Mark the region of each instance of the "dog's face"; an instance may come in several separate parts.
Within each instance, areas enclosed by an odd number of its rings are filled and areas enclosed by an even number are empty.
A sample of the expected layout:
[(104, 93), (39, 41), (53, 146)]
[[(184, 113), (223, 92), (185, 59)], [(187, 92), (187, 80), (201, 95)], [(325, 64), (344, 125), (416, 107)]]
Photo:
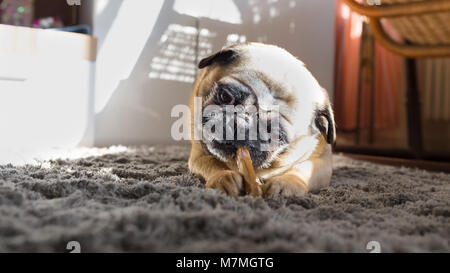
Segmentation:
[[(203, 121), (203, 134), (202, 145), (204, 150), (224, 162), (233, 161), (238, 147), (248, 148), (255, 168), (269, 168), (274, 160), (289, 150), (291, 146), (304, 136), (312, 136), (323, 137), (326, 142), (333, 143), (335, 136), (333, 116), (326, 91), (319, 84), (301, 62), (285, 50), (275, 46), (253, 43), (228, 47), (213, 55), (201, 60), (198, 67), (203, 69), (194, 86), (193, 96), (202, 97)], [(211, 124), (220, 124), (222, 128), (211, 128)], [(238, 114), (229, 109), (240, 110)], [(211, 114), (210, 109), (214, 109), (215, 113)], [(204, 130), (207, 126), (211, 130)], [(316, 147), (310, 147), (312, 151)]]

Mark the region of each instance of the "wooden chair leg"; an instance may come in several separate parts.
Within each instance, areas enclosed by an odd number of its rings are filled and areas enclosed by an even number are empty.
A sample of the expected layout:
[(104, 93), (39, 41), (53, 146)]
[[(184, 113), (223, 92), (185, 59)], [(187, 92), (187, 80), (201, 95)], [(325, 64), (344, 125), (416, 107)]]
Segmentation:
[(420, 99), (418, 90), (416, 64), (416, 60), (414, 59), (406, 58), (406, 75), (407, 89), (406, 93), (407, 105), (406, 103), (407, 111), (408, 135), (408, 142), (413, 154), (417, 158), (421, 158), (423, 154), (423, 139), (421, 111)]
[(375, 139), (374, 128), (374, 122), (375, 120), (374, 115), (375, 108), (374, 110), (375, 74), (375, 41), (368, 24), (364, 22), (362, 26), (362, 30), (360, 46), (360, 59), (358, 81), (358, 92), (356, 124), (356, 143), (357, 145), (361, 143), (362, 130), (365, 128), (361, 124), (361, 118), (363, 106), (363, 100), (364, 94), (363, 89), (368, 88), (369, 102), (369, 108), (367, 112), (369, 116), (368, 135), (368, 143), (373, 144)]

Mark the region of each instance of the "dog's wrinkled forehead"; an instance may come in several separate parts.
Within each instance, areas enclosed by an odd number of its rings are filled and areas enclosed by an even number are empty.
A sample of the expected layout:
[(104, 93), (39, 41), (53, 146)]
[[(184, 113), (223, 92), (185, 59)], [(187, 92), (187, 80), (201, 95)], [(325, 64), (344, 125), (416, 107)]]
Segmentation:
[[(207, 83), (204, 90), (198, 95), (204, 95), (213, 87), (215, 83), (230, 84), (245, 85), (260, 94), (267, 93), (269, 88), (275, 90), (282, 88), (280, 84), (271, 80), (271, 75), (270, 71), (265, 71), (264, 67), (258, 64), (258, 60), (264, 59), (267, 64), (271, 63), (269, 54), (262, 52), (258, 52), (258, 47), (253, 44), (239, 44), (225, 48), (214, 54), (201, 60), (198, 66), (200, 69), (207, 68), (205, 77), (202, 81)], [(271, 49), (280, 49), (274, 46)]]
[[(285, 50), (276, 46), (257, 43), (248, 43), (246, 44), (238, 44), (226, 47), (216, 53), (201, 60), (198, 66), (201, 69), (210, 66), (217, 66), (230, 68), (232, 66), (242, 67), (244, 66), (248, 69), (253, 69), (264, 73), (268, 72), (272, 74), (277, 71), (281, 71), (280, 76), (291, 68), (304, 66), (304, 64)], [(283, 63), (282, 67), (278, 66)], [(275, 72), (274, 68), (277, 68)]]
[[(284, 49), (276, 46), (257, 43), (249, 43), (247, 44), (240, 44), (227, 47), (216, 53), (200, 61), (199, 68), (209, 67), (208, 74), (211, 83), (218, 81), (226, 76), (234, 75), (248, 82), (248, 77), (259, 78), (267, 86), (271, 87), (271, 92), (277, 97), (287, 96), (294, 93), (298, 97), (302, 97), (303, 101), (310, 103), (324, 104), (325, 98), (318, 90), (322, 89), (314, 77), (308, 70), (302, 62)], [(261, 82), (255, 82), (257, 85)]]

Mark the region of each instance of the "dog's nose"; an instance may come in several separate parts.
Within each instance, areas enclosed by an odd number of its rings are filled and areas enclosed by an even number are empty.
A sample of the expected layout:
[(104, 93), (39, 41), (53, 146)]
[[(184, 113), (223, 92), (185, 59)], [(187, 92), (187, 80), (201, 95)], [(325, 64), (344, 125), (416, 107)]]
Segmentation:
[(227, 89), (221, 89), (218, 94), (218, 100), (219, 104), (226, 105), (234, 105), (235, 101), (235, 98), (231, 92)]

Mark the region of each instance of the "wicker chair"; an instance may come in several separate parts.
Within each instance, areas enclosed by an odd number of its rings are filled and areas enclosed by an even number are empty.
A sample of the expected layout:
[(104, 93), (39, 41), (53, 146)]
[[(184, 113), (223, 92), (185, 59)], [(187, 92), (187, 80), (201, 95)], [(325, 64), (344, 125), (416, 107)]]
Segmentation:
[[(353, 0), (343, 0), (352, 10), (367, 17), (372, 30), (373, 35), (378, 42), (389, 50), (395, 53), (403, 56), (412, 58), (431, 57), (450, 57), (450, 0), (382, 0), (383, 4), (370, 6), (361, 4)], [(400, 36), (409, 42), (409, 44), (400, 43), (393, 40), (384, 31), (380, 21), (382, 18), (386, 18), (392, 26), (396, 29)]]
[[(352, 10), (366, 17), (371, 33), (377, 42), (393, 53), (406, 57), (406, 66), (407, 88), (406, 98), (407, 104), (408, 139), (410, 150), (401, 156), (428, 159), (434, 158), (423, 151), (423, 145), (420, 98), (417, 86), (416, 67), (415, 58), (429, 58), (450, 57), (450, 0), (382, 0), (382, 5), (372, 5), (360, 4), (367, 1), (342, 0)], [(404, 41), (394, 41), (384, 30), (381, 21), (384, 17), (397, 32)], [(366, 153), (380, 154), (381, 152), (369, 149)], [(383, 151), (382, 154), (392, 154), (392, 151)], [(373, 56), (369, 58), (369, 63), (373, 63)], [(362, 52), (362, 58), (368, 53)], [(369, 69), (369, 73), (373, 73), (373, 69)], [(372, 87), (371, 93), (375, 92)], [(374, 54), (372, 49), (370, 54)], [(362, 61), (362, 66), (366, 65)]]

